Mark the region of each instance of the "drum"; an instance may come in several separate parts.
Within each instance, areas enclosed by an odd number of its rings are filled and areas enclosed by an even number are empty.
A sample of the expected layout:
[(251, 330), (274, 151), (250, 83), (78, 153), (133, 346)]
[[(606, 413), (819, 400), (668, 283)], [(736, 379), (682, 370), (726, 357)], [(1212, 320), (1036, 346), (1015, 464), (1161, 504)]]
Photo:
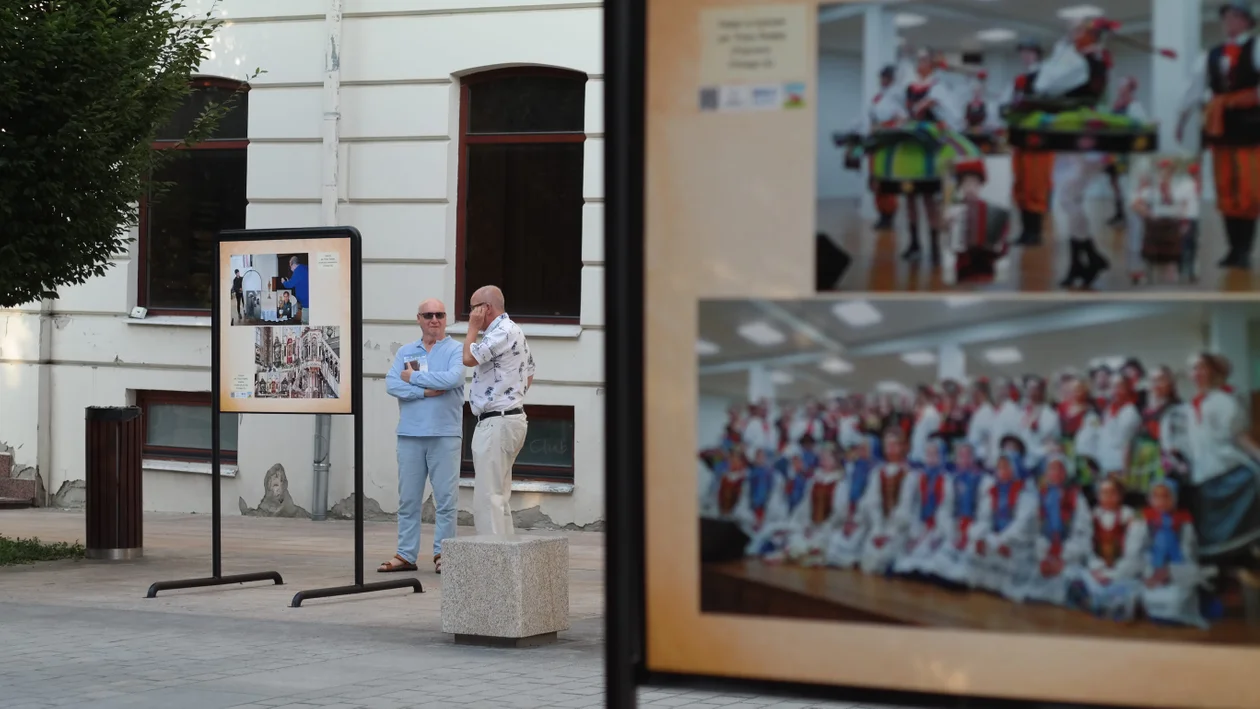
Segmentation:
[(1153, 218), (1144, 220), (1144, 232), (1141, 250), (1142, 259), (1149, 264), (1161, 264), (1180, 263), (1183, 251), (1183, 221), (1175, 218)]
[(1009, 128), (1009, 142), (1012, 147), (1030, 151), (1130, 153), (1149, 153), (1159, 151), (1158, 126), (1128, 116), (1097, 110), (1091, 107), (1074, 107), (1074, 103), (1044, 101), (1025, 101), (1003, 112)]
[(866, 142), (865, 151), (872, 156), (872, 178), (876, 183), (878, 191), (884, 194), (936, 194), (941, 191), (943, 179), (950, 177), (950, 164), (983, 158), (980, 149), (961, 133), (947, 129), (936, 123), (920, 122), (906, 124), (897, 128), (876, 130)]

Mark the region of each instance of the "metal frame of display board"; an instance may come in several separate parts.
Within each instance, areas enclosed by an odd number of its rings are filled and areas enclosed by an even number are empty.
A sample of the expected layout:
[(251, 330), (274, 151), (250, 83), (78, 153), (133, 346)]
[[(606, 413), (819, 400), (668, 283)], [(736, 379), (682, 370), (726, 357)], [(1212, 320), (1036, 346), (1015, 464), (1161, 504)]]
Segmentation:
[[(156, 582), (149, 587), (147, 598), (154, 598), (161, 591), (226, 585), (271, 580), (278, 586), (284, 583), (277, 571), (229, 575), (222, 574), (220, 382), (221, 365), (220, 338), (222, 325), (220, 257), (221, 245), (226, 242), (259, 242), (304, 239), (342, 239), (350, 242), (350, 325), (349, 350), (351, 382), (351, 414), (353, 419), (354, 511), (354, 581), (353, 585), (306, 590), (297, 592), (289, 605), (296, 608), (307, 600), (406, 588), (422, 594), (423, 588), (419, 579), (412, 577), (365, 584), (364, 573), (364, 515), (363, 508), (364, 432), (362, 322), (362, 251), (361, 236), (355, 227), (321, 227), (313, 228), (234, 230), (220, 232), (215, 248), (214, 269), (211, 291), (211, 403), (212, 576), (204, 578)], [(296, 412), (251, 412), (251, 415), (292, 415)]]
[(605, 454), (606, 590), (606, 706), (610, 709), (636, 708), (639, 687), (683, 688), (717, 692), (752, 693), (868, 704), (977, 709), (1102, 709), (1097, 705), (989, 699), (753, 679), (654, 672), (647, 668), (646, 653), (644, 478), (644, 304), (645, 56), (646, 0), (607, 0), (604, 5), (606, 159), (605, 164), (605, 284), (606, 332), (605, 369), (607, 385)]

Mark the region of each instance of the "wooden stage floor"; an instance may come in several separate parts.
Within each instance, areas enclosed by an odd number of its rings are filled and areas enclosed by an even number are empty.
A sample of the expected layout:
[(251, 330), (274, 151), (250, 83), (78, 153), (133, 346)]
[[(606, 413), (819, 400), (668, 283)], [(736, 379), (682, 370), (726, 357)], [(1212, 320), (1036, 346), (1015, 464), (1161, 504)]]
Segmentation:
[(757, 559), (702, 565), (701, 610), (707, 612), (849, 622), (866, 622), (934, 628), (1047, 635), (1085, 636), (1124, 640), (1148, 640), (1260, 646), (1260, 626), (1247, 626), (1241, 618), (1219, 621), (1208, 630), (1157, 625), (1145, 620), (1125, 624), (1099, 619), (1076, 610), (1040, 604), (1018, 604), (985, 592), (947, 589), (924, 581), (870, 576), (853, 570), (768, 564)]
[[(839, 285), (838, 291), (869, 291), (882, 292), (960, 290), (976, 290), (972, 287), (950, 287), (943, 284), (938, 269), (933, 269), (925, 258), (918, 264), (908, 264), (899, 258), (908, 243), (907, 221), (903, 207), (895, 219), (896, 232), (877, 232), (873, 229), (874, 219), (861, 216), (857, 199), (833, 199), (818, 201), (817, 230), (828, 234), (853, 256), (853, 262)], [(1226, 248), (1221, 219), (1211, 205), (1206, 204), (1199, 237), (1199, 283), (1178, 285), (1167, 275), (1157, 276), (1158, 284), (1134, 286), (1130, 282), (1125, 232), (1106, 227), (1098, 228), (1098, 246), (1113, 266), (1100, 277), (1093, 290), (1104, 292), (1152, 293), (1183, 292), (1246, 292), (1260, 288), (1260, 255), (1255, 256), (1251, 272), (1219, 269), (1216, 264), (1224, 255)], [(1066, 241), (1055, 239), (1052, 218), (1047, 217), (1043, 245), (1036, 247), (1012, 247), (1007, 281), (981, 287), (985, 291), (1065, 292), (1057, 285), (1067, 271), (1069, 247)], [(1104, 224), (1115, 211), (1111, 202), (1093, 199), (1088, 206), (1092, 223)], [(927, 245), (924, 233), (924, 253), (926, 258)], [(1012, 227), (1017, 237), (1017, 223)]]

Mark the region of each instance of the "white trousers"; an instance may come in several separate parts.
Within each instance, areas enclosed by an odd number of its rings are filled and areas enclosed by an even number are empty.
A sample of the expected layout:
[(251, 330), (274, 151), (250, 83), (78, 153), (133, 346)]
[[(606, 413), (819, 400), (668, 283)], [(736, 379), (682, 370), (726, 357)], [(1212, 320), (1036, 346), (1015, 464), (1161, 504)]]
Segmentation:
[(1085, 208), (1086, 194), (1091, 182), (1106, 169), (1105, 155), (1100, 153), (1060, 153), (1055, 156), (1053, 174), (1054, 198), (1056, 210), (1064, 219), (1056, 219), (1056, 223), (1061, 225), (1056, 230), (1061, 238), (1092, 240), (1092, 231)]
[(514, 525), (510, 503), (512, 467), (525, 441), (527, 430), (527, 418), (525, 414), (490, 418), (480, 421), (475, 428), (471, 444), (474, 470), (473, 510), (476, 532), (481, 535), (514, 535)]

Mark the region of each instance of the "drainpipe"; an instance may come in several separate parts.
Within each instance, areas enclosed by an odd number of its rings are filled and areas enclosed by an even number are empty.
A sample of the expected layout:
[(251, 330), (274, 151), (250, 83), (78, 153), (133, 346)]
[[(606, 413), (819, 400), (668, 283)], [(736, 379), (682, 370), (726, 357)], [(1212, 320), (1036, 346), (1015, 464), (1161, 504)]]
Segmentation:
[[(324, 226), (338, 226), (337, 213), (339, 194), (340, 67), (341, 35), (343, 0), (329, 0), (326, 16), (325, 69), (323, 89), (323, 138), (321, 206), (321, 221)], [(327, 519), (330, 464), (331, 415), (317, 414), (314, 443), (312, 520)]]

